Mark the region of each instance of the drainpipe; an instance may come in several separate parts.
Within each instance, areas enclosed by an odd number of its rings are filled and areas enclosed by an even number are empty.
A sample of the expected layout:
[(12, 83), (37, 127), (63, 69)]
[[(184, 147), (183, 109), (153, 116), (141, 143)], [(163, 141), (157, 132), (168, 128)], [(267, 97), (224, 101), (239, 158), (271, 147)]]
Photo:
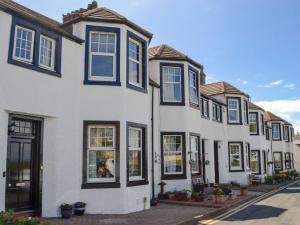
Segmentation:
[(275, 168), (274, 162), (275, 164), (273, 153), (273, 135), (272, 137), (273, 133), (273, 129), (271, 126), (270, 130), (271, 130), (270, 136), (271, 142), (271, 158), (273, 163), (272, 164), (272, 174), (274, 177), (275, 171), (274, 167)]
[(154, 179), (154, 85), (152, 85), (151, 108), (151, 140), (152, 156), (152, 166), (151, 170), (152, 174), (152, 200), (156, 199), (155, 198), (155, 194)]

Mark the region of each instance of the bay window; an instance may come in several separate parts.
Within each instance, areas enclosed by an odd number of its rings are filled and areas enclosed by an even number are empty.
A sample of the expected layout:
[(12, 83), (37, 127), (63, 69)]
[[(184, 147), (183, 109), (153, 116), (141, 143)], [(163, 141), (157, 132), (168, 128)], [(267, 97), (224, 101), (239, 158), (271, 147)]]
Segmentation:
[(273, 153), (274, 163), (274, 169), (278, 171), (284, 170), (283, 169), (283, 164), (282, 153), (280, 152), (275, 152)]
[(201, 174), (201, 166), (200, 143), (200, 137), (197, 135), (191, 135), (190, 138), (190, 156), (191, 164), (192, 174)]
[(243, 154), (242, 143), (240, 142), (229, 142), (229, 168), (230, 172), (239, 172), (244, 170), (243, 159)]
[(199, 87), (198, 74), (194, 69), (193, 71), (190, 67), (189, 72), (189, 86), (190, 100), (190, 104), (197, 106), (199, 106), (199, 95), (198, 91)]
[(146, 132), (147, 126), (145, 125), (127, 122), (127, 136), (128, 140), (127, 141), (128, 145), (127, 150), (127, 186), (143, 185), (148, 183), (147, 178), (147, 162), (146, 139)]
[(161, 104), (172, 105), (184, 105), (184, 82), (183, 69), (183, 65), (179, 64), (169, 64), (161, 63)]
[(261, 174), (260, 153), (260, 151), (258, 150), (251, 150), (251, 161), (250, 159), (251, 164), (250, 166), (252, 173), (257, 174)]
[(228, 112), (228, 123), (231, 124), (239, 124), (241, 123), (240, 106), (240, 98), (236, 98), (230, 97), (231, 98), (227, 98)]
[(84, 121), (84, 141), (83, 174), (83, 181), (82, 188), (92, 188), (119, 187), (119, 122), (111, 121)]
[(256, 112), (250, 112), (249, 115), (249, 124), (250, 134), (253, 135), (258, 135), (259, 133), (258, 117), (258, 113)]
[(272, 139), (275, 140), (281, 140), (281, 127), (280, 123), (272, 123)]
[(162, 150), (162, 175), (163, 179), (185, 179), (186, 175), (186, 170), (185, 165), (186, 167), (185, 157), (186, 159), (185, 152), (185, 133), (175, 132), (162, 132), (161, 136)]

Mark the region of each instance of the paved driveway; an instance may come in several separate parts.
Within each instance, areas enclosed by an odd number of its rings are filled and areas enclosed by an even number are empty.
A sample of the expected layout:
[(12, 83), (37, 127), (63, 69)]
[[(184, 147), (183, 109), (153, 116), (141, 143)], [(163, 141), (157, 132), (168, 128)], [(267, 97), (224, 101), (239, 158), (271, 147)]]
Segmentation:
[(74, 218), (67, 220), (55, 219), (49, 221), (58, 225), (175, 225), (189, 220), (195, 217), (203, 215), (212, 212), (217, 209), (209, 208), (194, 207), (188, 206), (174, 205), (164, 204), (160, 203), (157, 207), (153, 207), (149, 210), (141, 212), (134, 213), (126, 215), (88, 215), (81, 217), (72, 216)]
[(300, 225), (300, 180), (299, 182), (266, 199), (259, 202), (235, 214), (228, 218), (224, 219), (220, 222), (215, 223), (213, 222), (207, 224), (226, 225)]

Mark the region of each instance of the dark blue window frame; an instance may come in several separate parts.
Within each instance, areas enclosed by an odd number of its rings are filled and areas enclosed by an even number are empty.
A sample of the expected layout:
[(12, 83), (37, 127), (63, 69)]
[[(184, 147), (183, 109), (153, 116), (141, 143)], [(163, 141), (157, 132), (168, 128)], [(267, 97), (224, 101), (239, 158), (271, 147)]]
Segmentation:
[[(172, 63), (160, 63), (160, 94), (161, 92), (160, 99), (160, 104), (163, 105), (181, 106), (184, 106), (185, 104), (185, 96), (184, 79), (184, 64)], [(163, 98), (163, 72), (162, 68), (165, 66), (176, 67), (180, 67), (181, 69), (181, 102), (172, 102), (164, 101)]]
[[(188, 75), (189, 91), (189, 99), (190, 105), (191, 107), (195, 107), (199, 109), (200, 105), (199, 90), (199, 74), (198, 70), (194, 69), (193, 67), (189, 66), (188, 69)], [(196, 75), (196, 81), (197, 85), (196, 87), (197, 91), (198, 103), (196, 104), (192, 102), (191, 101), (190, 84), (190, 73), (189, 73), (190, 71), (194, 72)]]
[[(147, 41), (132, 32), (128, 31), (127, 32), (127, 69), (126, 74), (127, 72), (126, 79), (127, 79), (126, 86), (131, 89), (142, 92), (147, 93), (147, 83), (148, 78), (147, 73), (147, 47), (148, 49)], [(142, 85), (141, 87), (134, 85), (129, 82), (129, 39), (133, 39), (141, 43), (142, 47)]]
[[(61, 65), (62, 45), (62, 37), (56, 33), (52, 31), (42, 27), (40, 25), (34, 24), (19, 17), (13, 16), (12, 21), (10, 39), (8, 58), (8, 63), (43, 73), (57, 77), (61, 77)], [(34, 37), (33, 50), (33, 60), (32, 64), (27, 63), (17, 60), (13, 58), (14, 52), (15, 33), (16, 25), (35, 31)], [(40, 40), (40, 36), (43, 35), (55, 40), (56, 41), (55, 50), (55, 54), (54, 71), (43, 68), (39, 66), (39, 60)]]
[[(89, 85), (106, 85), (117, 86), (121, 86), (120, 77), (120, 28), (109, 27), (99, 26), (95, 26), (87, 25), (86, 27), (85, 48), (85, 71), (84, 84)], [(89, 77), (89, 54), (90, 36), (90, 32), (93, 32), (91, 31), (96, 31), (111, 32), (115, 33), (117, 38), (116, 43), (116, 64), (115, 66), (116, 70), (115, 72), (116, 76), (116, 80), (114, 81), (106, 81), (90, 80)]]

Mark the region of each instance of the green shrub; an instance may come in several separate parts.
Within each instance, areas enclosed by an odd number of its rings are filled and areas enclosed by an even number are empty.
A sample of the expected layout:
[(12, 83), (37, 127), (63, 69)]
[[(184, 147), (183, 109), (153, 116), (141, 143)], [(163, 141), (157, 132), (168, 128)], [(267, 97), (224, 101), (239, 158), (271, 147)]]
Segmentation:
[(266, 184), (273, 184), (273, 176), (266, 176), (265, 179)]
[(225, 193), (224, 192), (221, 188), (215, 188), (214, 191), (214, 195), (219, 196), (224, 196)]
[[(0, 212), (0, 224), (3, 225), (51, 225), (49, 222), (43, 221), (38, 220), (40, 219), (34, 218), (15, 218), (14, 215), (13, 211), (9, 211), (7, 212)], [(51, 224), (53, 225), (55, 224)]]

